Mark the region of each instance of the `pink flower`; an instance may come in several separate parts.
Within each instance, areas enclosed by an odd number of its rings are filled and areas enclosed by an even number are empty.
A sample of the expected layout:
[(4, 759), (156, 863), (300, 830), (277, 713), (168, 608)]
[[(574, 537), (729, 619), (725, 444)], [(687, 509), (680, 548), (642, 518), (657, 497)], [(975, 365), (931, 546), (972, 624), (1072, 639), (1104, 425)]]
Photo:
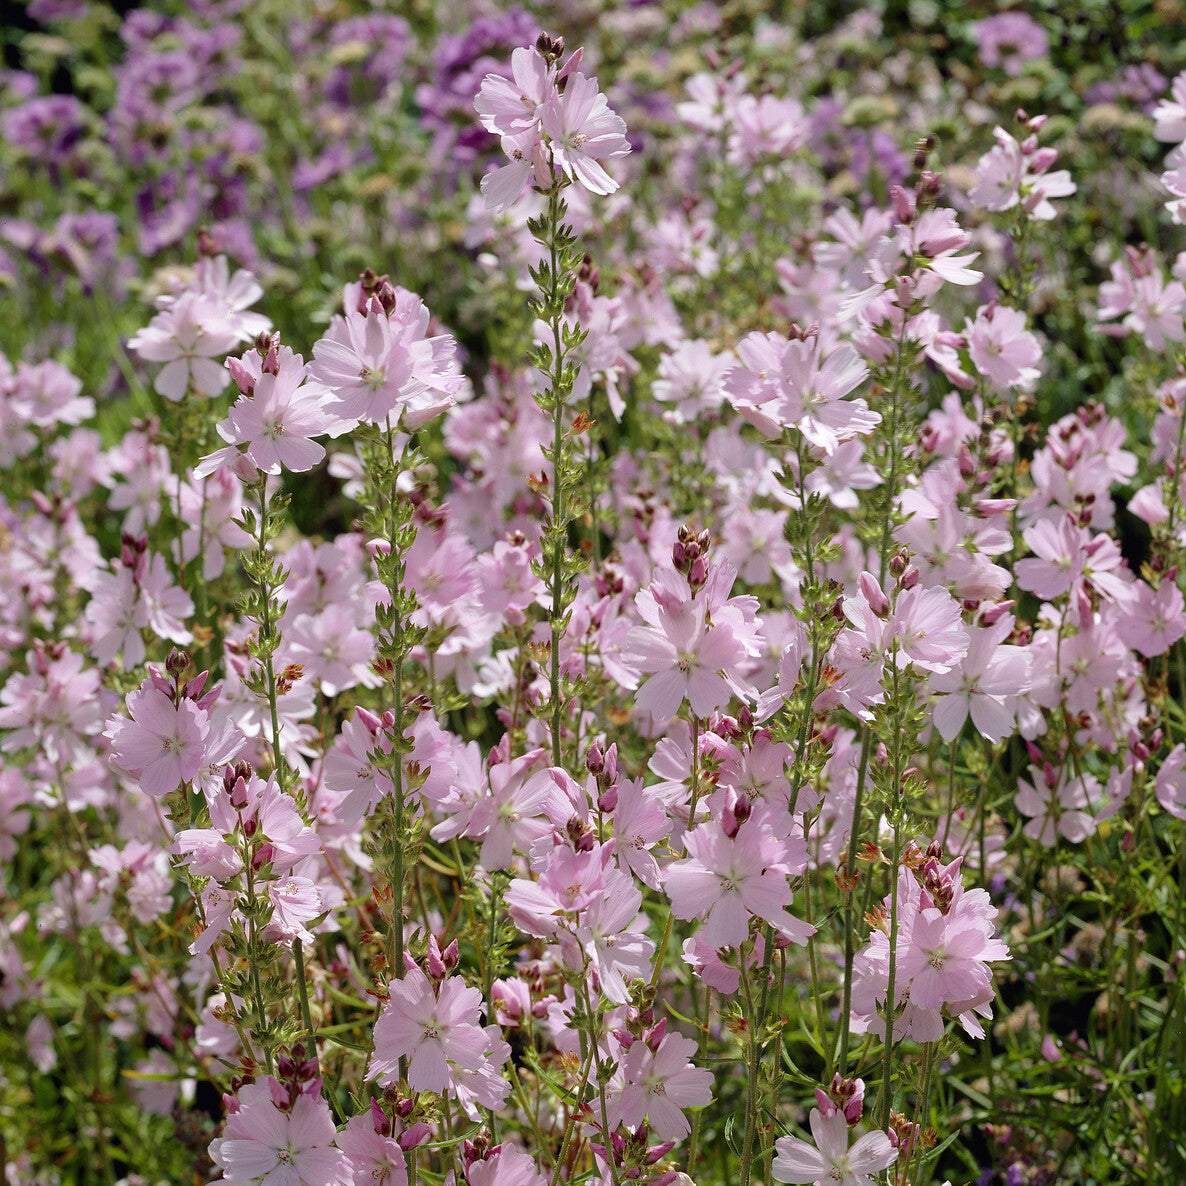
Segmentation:
[(898, 665), (905, 666), (908, 662), (926, 671), (941, 673), (949, 670), (961, 661), (968, 650), (968, 635), (963, 623), (959, 603), (944, 589), (927, 589), (915, 585), (898, 596), (889, 624), (898, 644)]
[(376, 296), (371, 298), (364, 313), (355, 308), (333, 318), (327, 335), (315, 343), (309, 375), (333, 393), (326, 409), (338, 419), (340, 432), (358, 422), (398, 426), (411, 433), (453, 405), (464, 382), (455, 356), (456, 344), (451, 336), (428, 337), (429, 313), (420, 298), (402, 289), (392, 291), (390, 314)]
[(512, 78), (508, 79), (493, 73), (487, 74), (474, 101), (474, 106), (486, 130), (499, 136), (511, 136), (536, 126), (542, 106), (556, 96), (556, 83), (553, 70), (538, 49), (521, 47), (514, 50), (511, 57)]
[(565, 844), (558, 844), (547, 853), (546, 862), (538, 882), (518, 877), (506, 888), (505, 899), (512, 921), (522, 930), (538, 937), (552, 937), (604, 895), (610, 873), (614, 871), (612, 845), (595, 845), (591, 851), (576, 852)]
[[(513, 83), (500, 75), (487, 74), (473, 103), (486, 129), (498, 135), (510, 163), (483, 176), (480, 187), (488, 209), (504, 210), (513, 204), (533, 176), (540, 190), (552, 185), (554, 165), (594, 194), (609, 195), (619, 188), (600, 162), (630, 153), (624, 122), (610, 108), (595, 79), (574, 70), (581, 57), (580, 49), (558, 68), (534, 48), (520, 49), (512, 54)], [(557, 83), (566, 81), (562, 94)]]
[(349, 1157), (333, 1145), (336, 1133), (328, 1102), (316, 1094), (299, 1094), (289, 1110), (278, 1109), (273, 1098), (273, 1086), (278, 1096), (286, 1096), (286, 1090), (272, 1078), (248, 1084), (240, 1089), (234, 1110), (229, 1111), (223, 1135), (210, 1143), (210, 1154), (229, 1186), (353, 1186)]
[(270, 942), (288, 945), (298, 938), (307, 943), (313, 942), (313, 935), (305, 925), (324, 913), (326, 909), (315, 882), (306, 877), (287, 876), (266, 884), (267, 895), (273, 906), (272, 916), (263, 932), (263, 937)]
[(701, 937), (714, 947), (737, 947), (749, 937), (751, 918), (762, 919), (796, 943), (805, 943), (815, 930), (786, 911), (794, 896), (787, 878), (803, 870), (806, 862), (806, 843), (799, 837), (780, 839), (764, 815), (756, 813), (730, 837), (715, 820), (696, 827), (684, 838), (688, 857), (670, 863), (664, 873), (664, 884), (675, 919), (704, 919)]
[(374, 635), (357, 624), (358, 616), (356, 607), (339, 603), (330, 605), (318, 614), (299, 614), (290, 622), (284, 623), (286, 657), (303, 665), (305, 679), (318, 683), (324, 696), (333, 696), (356, 685), (375, 686), (377, 680), (371, 668), (375, 653)]
[[(944, 1015), (956, 1017), (967, 1033), (981, 1039), (985, 1033), (976, 1015), (990, 1017), (994, 991), (990, 964), (1009, 957), (1008, 947), (996, 937), (996, 910), (983, 889), (965, 891), (959, 879), (959, 859), (943, 867), (930, 855), (917, 874), (903, 868), (898, 881), (897, 975), (895, 979), (894, 1034), (926, 1043), (940, 1040), (945, 1028)], [(855, 958), (852, 1004), (854, 1032), (884, 1034), (890, 955), (888, 925), (882, 924)], [(878, 914), (885, 920), (889, 915), (892, 903), (888, 894)]]
[(697, 339), (682, 342), (660, 357), (657, 377), (652, 386), (652, 394), (655, 399), (674, 406), (671, 410), (665, 410), (664, 417), (678, 423), (690, 423), (718, 408), (725, 396), (724, 378), (735, 362), (731, 354), (715, 354), (707, 341)]
[(404, 1152), (396, 1138), (377, 1131), (372, 1113), (353, 1117), (337, 1135), (336, 1144), (349, 1158), (354, 1183), (369, 1186), (407, 1186), (407, 1172)]
[(115, 716), (108, 721), (105, 735), (112, 740), (111, 764), (139, 782), (142, 791), (155, 798), (161, 798), (194, 779), (204, 763), (205, 741), (209, 728), (208, 715), (191, 700), (183, 697), (177, 704), (163, 691), (154, 685), (150, 678), (127, 697), (127, 707), (131, 720)]
[(1078, 190), (1066, 170), (1048, 171), (1058, 156), (1054, 148), (1038, 148), (1036, 132), (1039, 120), (1044, 121), (1044, 117), (1034, 117), (1029, 126), (1035, 130), (1021, 144), (1001, 126), (994, 128), (995, 146), (981, 158), (976, 167), (977, 184), (968, 194), (972, 202), (988, 210), (997, 212), (1012, 209), (1020, 203), (1030, 218), (1037, 221), (1049, 221), (1055, 217), (1057, 211), (1048, 199), (1069, 196)]
[(336, 418), (324, 409), (329, 394), (323, 386), (305, 383), (306, 369), (303, 358), (282, 345), (271, 368), (252, 376), (250, 363), (259, 361), (259, 354), (247, 355), (239, 374), (241, 383), (252, 378), (251, 390), (243, 393), (216, 429), (229, 446), (203, 458), (194, 471), (196, 477), (206, 476), (225, 464), (230, 464), (239, 446), (246, 446), (245, 452), (257, 468), (265, 473), (278, 474), (284, 469), (293, 472), (304, 472), (318, 464), (325, 456), (325, 449), (311, 438), (337, 430)]
[(1031, 768), (1032, 781), (1020, 780), (1015, 800), (1018, 811), (1029, 818), (1023, 829), (1025, 835), (1046, 847), (1052, 847), (1059, 837), (1078, 844), (1096, 831), (1096, 820), (1090, 812), (1091, 801), (1089, 792), (1099, 793), (1099, 783), (1091, 773), (1070, 777), (1065, 767), (1057, 772), (1047, 765), (1043, 771)]
[(567, 175), (581, 182), (590, 192), (601, 195), (613, 194), (619, 186), (601, 166), (601, 161), (626, 155), (632, 150), (626, 139), (625, 122), (609, 108), (605, 95), (599, 91), (597, 81), (577, 71), (568, 77), (563, 94), (551, 98), (544, 104), (541, 115), (542, 128), (550, 139), (554, 158)]
[(650, 976), (655, 944), (645, 935), (648, 919), (642, 910), (642, 893), (629, 876), (615, 870), (608, 872), (604, 892), (595, 898), (583, 913), (575, 935), (581, 953), (580, 958), (567, 960), (579, 972), (587, 961), (590, 970), (596, 972), (603, 994), (616, 1004), (625, 1004), (631, 999), (626, 977), (645, 981)]
[(1095, 535), (1076, 525), (1068, 515), (1055, 523), (1043, 519), (1023, 531), (1023, 538), (1036, 557), (1019, 560), (1014, 566), (1018, 586), (1046, 600), (1051, 600), (1089, 585), (1106, 600), (1125, 606), (1130, 605), (1134, 595), (1131, 576), (1125, 567), (1117, 542), (1107, 535)]
[(466, 1175), (467, 1186), (549, 1186), (550, 1178), (539, 1172), (534, 1161), (528, 1154), (507, 1143), (502, 1143), (484, 1159), (475, 1161), (470, 1165)]
[(1186, 746), (1180, 743), (1167, 755), (1158, 771), (1155, 782), (1155, 794), (1158, 801), (1167, 812), (1178, 819), (1186, 820)]
[(661, 606), (658, 611), (658, 627), (639, 626), (632, 629), (626, 639), (622, 654), (623, 661), (640, 673), (649, 674), (636, 695), (637, 705), (661, 722), (674, 717), (686, 699), (695, 715), (704, 717), (727, 704), (734, 694), (734, 685), (726, 674), (744, 655), (729, 627), (708, 622), (703, 602), (697, 601), (673, 611)]
[(623, 666), (636, 673), (651, 674), (636, 694), (637, 704), (661, 721), (672, 719), (686, 699), (695, 714), (704, 717), (727, 704), (734, 693), (743, 698), (754, 694), (742, 674), (751, 660), (760, 657), (760, 622), (755, 616), (756, 600), (748, 596), (728, 597), (737, 573), (728, 561), (707, 570), (706, 583), (697, 597), (684, 577), (665, 569), (634, 599), (645, 624), (630, 629), (621, 654)]
[[(564, 825), (573, 810), (561, 788), (564, 772), (540, 767), (544, 751), (536, 749), (509, 762), (498, 763), (488, 770), (489, 794), (474, 804), (463, 834), (482, 840), (480, 860), (484, 869), (491, 870), (509, 868), (515, 850), (526, 853), (534, 841), (551, 833), (553, 827)], [(441, 837), (445, 832), (434, 832)]]
[(1029, 689), (1031, 656), (1020, 647), (1005, 645), (1004, 641), (1013, 630), (1013, 617), (1007, 614), (991, 627), (970, 629), (968, 653), (957, 666), (944, 673), (935, 673), (928, 682), (932, 690), (941, 694), (933, 713), (935, 728), (948, 743), (955, 740), (970, 712), (974, 727), (991, 742), (1001, 741), (1013, 731), (1016, 718), (1016, 700)]
[(1171, 86), (1171, 98), (1162, 99), (1152, 113), (1155, 121), (1154, 135), (1159, 141), (1177, 144), (1186, 141), (1186, 73), (1177, 75)]
[(868, 369), (852, 346), (845, 344), (829, 348), (820, 337), (788, 340), (775, 333), (750, 333), (736, 348), (741, 365), (726, 372), (725, 393), (737, 411), (769, 438), (779, 438), (786, 429), (796, 429), (826, 456), (836, 451), (843, 441), (871, 432), (882, 419), (861, 399), (844, 399), (868, 376)]
[(0, 752), (14, 752), (29, 746), (37, 746), (51, 762), (67, 764), (90, 756), (90, 738), (98, 732), (105, 715), (99, 696), (100, 674), (94, 667), (85, 667), (82, 655), (61, 645), (46, 648), (39, 640), (27, 654), (29, 674), (13, 673), (0, 690), (0, 729), (11, 730), (0, 739)]
[(791, 1183), (812, 1183), (816, 1186), (872, 1186), (873, 1176), (895, 1162), (898, 1153), (884, 1132), (867, 1133), (849, 1147), (849, 1126), (843, 1112), (838, 1109), (827, 1117), (816, 1107), (808, 1118), (815, 1145), (796, 1137), (782, 1137), (775, 1142), (776, 1154), (772, 1164), (772, 1174), (777, 1181)]
[(1037, 366), (1043, 354), (1036, 338), (1026, 330), (1026, 318), (1023, 312), (1004, 306), (998, 306), (994, 303), (978, 311), (975, 321), (966, 323), (966, 333), (970, 355), (976, 368), (998, 388), (1031, 389), (1040, 375)]
[(82, 382), (61, 364), (50, 359), (37, 364), (19, 363), (8, 392), (12, 407), (26, 423), (43, 428), (51, 428), (57, 425), (78, 424), (94, 415), (95, 407), (93, 398), (80, 396)]
[(450, 1064), (472, 1072), (482, 1068), (488, 1037), (480, 1025), (481, 993), (475, 988), (468, 988), (459, 977), (449, 977), (435, 986), (419, 968), (413, 964), (402, 979), (388, 981), (389, 998), (374, 1028), (374, 1050), (366, 1076), (386, 1084), (396, 1081), (399, 1059), (408, 1057), (408, 1080), (413, 1090), (447, 1094), (450, 1090)]
[(514, 543), (504, 539), (496, 542), (491, 553), (477, 557), (478, 593), (483, 611), (511, 624), (523, 624), (527, 608), (541, 600), (546, 592), (545, 583), (532, 572), (534, 546), (526, 541)]
[(1025, 62), (1044, 57), (1048, 51), (1048, 37), (1043, 27), (1021, 10), (998, 13), (974, 24), (980, 56), (985, 65), (992, 67), (1001, 66), (1010, 77), (1019, 75)]
[(660, 868), (650, 850), (658, 841), (670, 835), (673, 826), (661, 800), (650, 787), (644, 787), (641, 780), (625, 780), (618, 789), (618, 801), (613, 814), (614, 833), (619, 861), (644, 884), (655, 890), (660, 888)]
[(712, 1099), (713, 1073), (688, 1062), (698, 1050), (696, 1042), (676, 1033), (667, 1033), (654, 1050), (648, 1041), (634, 1041), (621, 1063), (623, 1083), (614, 1112), (626, 1126), (635, 1129), (646, 1120), (655, 1135), (663, 1140), (680, 1140), (690, 1132), (690, 1126), (683, 1109), (708, 1106)]
[(1142, 580), (1135, 583), (1136, 598), (1116, 623), (1116, 631), (1123, 642), (1148, 658), (1163, 654), (1176, 642), (1186, 635), (1186, 603), (1181, 592), (1173, 580), (1163, 579), (1155, 591)]

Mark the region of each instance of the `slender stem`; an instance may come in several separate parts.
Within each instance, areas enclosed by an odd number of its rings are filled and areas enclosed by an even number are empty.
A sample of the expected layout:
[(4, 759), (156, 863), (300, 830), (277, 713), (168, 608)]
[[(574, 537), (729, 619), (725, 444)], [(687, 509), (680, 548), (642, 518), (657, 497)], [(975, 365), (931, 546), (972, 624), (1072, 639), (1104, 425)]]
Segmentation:
[[(892, 1100), (892, 1078), (894, 1043), (894, 1021), (896, 1014), (896, 1001), (897, 945), (899, 922), (898, 872), (901, 862), (901, 832), (903, 824), (903, 811), (901, 781), (901, 728), (895, 728), (892, 761), (892, 773), (894, 781), (893, 830), (893, 853), (890, 872), (891, 894), (887, 987), (885, 1009), (885, 1030), (882, 1065), (882, 1082), (879, 1100), (879, 1124), (883, 1131), (888, 1129)], [(900, 712), (900, 671), (895, 661), (891, 693), (894, 719), (897, 725)]]
[[(907, 321), (906, 310), (902, 310), (902, 324), (897, 337), (895, 367), (890, 389), (888, 439), (890, 451), (890, 463), (883, 496), (885, 505), (879, 553), (879, 584), (884, 585), (892, 536), (894, 502), (898, 477), (899, 455), (899, 417), (902, 387), (905, 376), (904, 351)], [(837, 1062), (840, 1073), (844, 1074), (847, 1068), (851, 1026), (851, 1001), (855, 937), (854, 886), (846, 890), (844, 911), (845, 956), (839, 1056)], [(850, 879), (855, 871), (861, 836), (863, 803), (872, 738), (868, 725), (861, 729), (861, 745), (846, 867)]]
[[(697, 1063), (702, 1066), (705, 1056), (711, 1012), (712, 987), (706, 984), (704, 998), (703, 1015), (700, 1021)], [(697, 1109), (694, 1113), (689, 1144), (687, 1174), (689, 1178), (693, 1178), (697, 1154), (702, 1115), (702, 1109)]]
[(296, 976), (300, 1013), (310, 1047), (310, 1053), (316, 1053), (316, 1035), (311, 1016), (308, 994), (302, 941), (298, 936), (293, 943), (293, 952), (296, 969)]
[(560, 646), (563, 635), (564, 573), (565, 546), (563, 536), (567, 529), (564, 499), (567, 476), (563, 458), (564, 442), (564, 402), (562, 398), (564, 359), (561, 325), (558, 230), (560, 221), (560, 195), (558, 187), (553, 187), (548, 200), (547, 229), (550, 264), (547, 297), (552, 333), (552, 369), (549, 379), (553, 428), (553, 467), (551, 519), (552, 531), (551, 605), (550, 612), (551, 642), (549, 680), (550, 690), (552, 763), (555, 767), (562, 764), (561, 737), (562, 706), (560, 691)]
[(267, 562), (267, 536), (268, 502), (266, 477), (261, 477), (258, 488), (260, 504), (257, 562), (259, 566), (259, 588), (260, 594), (261, 658), (264, 668), (272, 734), (273, 763), (277, 780), (282, 790), (286, 789), (285, 766), (280, 739), (281, 733), (278, 715), (277, 688), (273, 660), (275, 645), (275, 630), (272, 614), (272, 595), (274, 590), (270, 580), (264, 574), (264, 567)]

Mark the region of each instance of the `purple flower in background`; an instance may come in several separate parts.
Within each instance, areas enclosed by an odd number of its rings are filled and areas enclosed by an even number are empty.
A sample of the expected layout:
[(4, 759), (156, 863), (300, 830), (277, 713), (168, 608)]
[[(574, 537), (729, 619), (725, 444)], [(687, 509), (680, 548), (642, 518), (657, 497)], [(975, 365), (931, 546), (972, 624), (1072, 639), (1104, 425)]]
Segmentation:
[(203, 210), (200, 182), (192, 172), (184, 176), (176, 173), (168, 174), (157, 185), (146, 188), (136, 197), (141, 216), (139, 247), (142, 254), (150, 257), (180, 241), (197, 223)]
[(1000, 66), (1010, 77), (1020, 75), (1023, 63), (1045, 57), (1048, 51), (1048, 41), (1046, 31), (1026, 14), (1018, 11), (1000, 13), (972, 25), (978, 40), (978, 51), (983, 63), (990, 67)]
[(401, 17), (380, 13), (340, 21), (334, 26), (329, 39), (336, 65), (323, 85), (324, 96), (335, 105), (348, 108), (382, 99), (399, 78), (412, 41), (410, 27)]
[(85, 133), (88, 120), (87, 108), (72, 95), (50, 95), (31, 99), (25, 103), (0, 114), (0, 132), (10, 143), (51, 164), (59, 164), (68, 152)]
[(78, 19), (86, 15), (88, 7), (86, 0), (29, 0), (27, 9), (29, 17), (42, 24)]
[(415, 97), (422, 112), (421, 122), (432, 138), (432, 166), (455, 176), (458, 167), (497, 150), (498, 139), (472, 120), (473, 100), (487, 74), (494, 73), (509, 78), (511, 53), (517, 47), (534, 44), (538, 31), (536, 19), (524, 9), (514, 8), (504, 14), (477, 18), (465, 33), (441, 37), (434, 57), (431, 82), (418, 86)]
[(102, 271), (108, 284), (112, 278), (109, 266), (115, 259), (119, 244), (119, 230), (117, 218), (109, 212), (93, 210), (79, 214), (67, 213), (59, 217), (50, 238), (54, 251), (66, 259), (86, 290), (92, 289), (97, 274)]
[(179, 110), (193, 102), (202, 94), (203, 85), (198, 63), (192, 54), (178, 50), (165, 53), (149, 53), (129, 56), (119, 69), (116, 94), (116, 106), (158, 113)]

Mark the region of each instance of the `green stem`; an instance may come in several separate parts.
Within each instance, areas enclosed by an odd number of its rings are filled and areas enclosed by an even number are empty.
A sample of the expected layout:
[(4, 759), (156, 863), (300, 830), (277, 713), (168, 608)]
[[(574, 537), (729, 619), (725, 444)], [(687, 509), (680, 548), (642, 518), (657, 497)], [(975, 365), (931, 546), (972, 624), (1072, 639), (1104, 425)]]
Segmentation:
[(308, 1054), (313, 1055), (317, 1050), (315, 1030), (312, 1021), (309, 1003), (302, 941), (298, 936), (293, 943), (293, 951), (296, 968), (296, 978), (301, 1020), (304, 1026), (310, 1048)]

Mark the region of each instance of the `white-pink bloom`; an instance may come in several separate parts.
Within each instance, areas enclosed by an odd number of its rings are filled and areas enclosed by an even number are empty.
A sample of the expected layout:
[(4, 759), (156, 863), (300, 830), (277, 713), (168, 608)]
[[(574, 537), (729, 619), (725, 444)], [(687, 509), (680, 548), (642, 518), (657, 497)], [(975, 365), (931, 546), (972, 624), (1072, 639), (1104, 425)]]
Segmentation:
[(647, 1041), (634, 1041), (621, 1063), (623, 1082), (613, 1113), (628, 1127), (635, 1129), (646, 1120), (654, 1134), (662, 1140), (680, 1140), (691, 1131), (684, 1109), (707, 1106), (711, 1101), (713, 1078), (711, 1071), (696, 1067), (689, 1061), (697, 1052), (697, 1043), (677, 1033), (667, 1033), (654, 1051)]
[(946, 741), (954, 742), (970, 712), (975, 727), (989, 741), (998, 742), (1010, 734), (1015, 724), (1017, 698), (1029, 690), (1031, 658), (1023, 648), (1004, 644), (1013, 627), (1013, 617), (1007, 614), (991, 627), (970, 629), (968, 652), (958, 665), (943, 673), (933, 674), (928, 682), (932, 690), (941, 694), (934, 709), (933, 718), (937, 730)]
[(401, 979), (388, 981), (389, 998), (374, 1028), (374, 1049), (366, 1076), (386, 1084), (396, 1080), (400, 1058), (408, 1058), (408, 1081), (414, 1091), (450, 1092), (450, 1065), (473, 1072), (481, 1069), (488, 1044), (486, 1034), (480, 1023), (482, 995), (478, 989), (467, 987), (461, 977), (450, 977), (436, 985), (414, 964)]
[(772, 1174), (777, 1181), (789, 1183), (811, 1183), (815, 1186), (872, 1186), (873, 1176), (894, 1163), (897, 1158), (897, 1151), (886, 1134), (880, 1131), (865, 1134), (849, 1147), (849, 1124), (839, 1108), (827, 1117), (817, 1108), (811, 1111), (809, 1121), (814, 1144), (795, 1137), (782, 1137), (775, 1142), (776, 1154), (772, 1164)]
[(544, 104), (541, 115), (542, 127), (550, 139), (554, 157), (565, 173), (579, 181), (594, 194), (607, 195), (617, 191), (618, 183), (611, 178), (599, 162), (626, 155), (631, 151), (624, 121), (609, 108), (605, 95), (599, 91), (597, 80), (576, 72), (568, 77), (563, 94), (552, 98)]
[(1158, 801), (1167, 812), (1176, 818), (1186, 820), (1186, 746), (1180, 743), (1167, 755), (1158, 771), (1155, 782), (1155, 794)]
[(978, 310), (975, 320), (967, 322), (966, 331), (969, 353), (976, 368), (998, 388), (1031, 389), (1040, 374), (1037, 366), (1043, 354), (1037, 340), (1026, 328), (1026, 317), (1020, 310), (994, 304)]
[(212, 296), (186, 290), (167, 308), (158, 313), (147, 326), (129, 340), (128, 347), (147, 361), (166, 363), (154, 381), (154, 388), (169, 400), (180, 401), (190, 388), (207, 398), (220, 394), (226, 386), (228, 375), (221, 361), (241, 340), (240, 335), (227, 319), (222, 305)]
[(239, 1091), (235, 1109), (229, 1112), (223, 1135), (210, 1143), (210, 1156), (222, 1172), (222, 1181), (235, 1186), (353, 1186), (353, 1177), (347, 1155), (333, 1145), (336, 1133), (328, 1102), (318, 1095), (300, 1094), (287, 1111), (276, 1107), (271, 1084), (281, 1097), (286, 1089), (270, 1078), (245, 1085)]
[(205, 741), (209, 728), (208, 715), (191, 700), (183, 698), (176, 705), (166, 693), (155, 686), (150, 678), (127, 697), (127, 708), (131, 718), (113, 717), (108, 721), (105, 735), (111, 739), (111, 761), (114, 766), (138, 781), (145, 793), (155, 798), (163, 797), (196, 777), (204, 762)]

